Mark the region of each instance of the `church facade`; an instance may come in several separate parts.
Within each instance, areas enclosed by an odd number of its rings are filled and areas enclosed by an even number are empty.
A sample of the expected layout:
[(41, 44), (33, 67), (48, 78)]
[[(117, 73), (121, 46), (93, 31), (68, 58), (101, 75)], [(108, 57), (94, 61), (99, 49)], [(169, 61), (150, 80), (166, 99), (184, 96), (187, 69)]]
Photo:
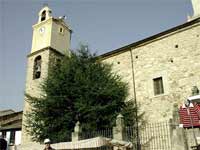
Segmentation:
[(147, 122), (155, 122), (169, 120), (172, 116), (172, 111), (174, 106), (180, 106), (191, 96), (192, 90), (200, 88), (200, 72), (198, 71), (200, 68), (200, 64), (198, 60), (200, 59), (200, 0), (191, 0), (194, 12), (193, 17), (188, 17), (188, 21), (185, 23), (137, 42), (131, 44), (107, 53), (100, 56), (101, 60), (104, 62), (113, 64), (113, 71), (119, 74), (129, 86), (129, 96), (128, 100), (132, 100), (136, 101), (140, 108), (140, 112), (145, 112)]
[(126, 46), (106, 54), (102, 55), (102, 61), (114, 64), (113, 65), (113, 70), (122, 76), (125, 82), (129, 82), (129, 99), (135, 99), (140, 106), (142, 112), (146, 112), (146, 119), (150, 122), (163, 121), (172, 118), (172, 110), (174, 105), (181, 105), (191, 94), (191, 90), (195, 87), (200, 88), (200, 72), (198, 71), (200, 68), (200, 64), (198, 60), (200, 59), (200, 23), (198, 18), (184, 24), (158, 34), (138, 42)]
[[(129, 87), (129, 98), (126, 100), (135, 100), (140, 107), (140, 112), (145, 112), (145, 117), (148, 122), (155, 122), (169, 120), (172, 116), (172, 110), (174, 105), (181, 105), (191, 94), (191, 90), (193, 87), (200, 88), (200, 62), (199, 64), (200, 56), (200, 0), (192, 0), (193, 8), (194, 12), (193, 16), (188, 19), (188, 22), (153, 36), (99, 56), (102, 62), (113, 64), (113, 71), (120, 75), (124, 81), (128, 83)], [(71, 31), (70, 27), (65, 23), (63, 18), (55, 18), (51, 16), (51, 11), (46, 5), (39, 13), (39, 18), (38, 23), (33, 26), (33, 33), (32, 48), (28, 58), (26, 86), (26, 93), (31, 93), (31, 95), (37, 97), (44, 93), (40, 90), (40, 84), (48, 75), (49, 66), (58, 61), (65, 55), (69, 55)], [(31, 142), (30, 138), (26, 133), (24, 125), (22, 128), (22, 143), (26, 143)], [(24, 115), (31, 107), (25, 101)], [(24, 123), (26, 119), (25, 114), (23, 120)]]

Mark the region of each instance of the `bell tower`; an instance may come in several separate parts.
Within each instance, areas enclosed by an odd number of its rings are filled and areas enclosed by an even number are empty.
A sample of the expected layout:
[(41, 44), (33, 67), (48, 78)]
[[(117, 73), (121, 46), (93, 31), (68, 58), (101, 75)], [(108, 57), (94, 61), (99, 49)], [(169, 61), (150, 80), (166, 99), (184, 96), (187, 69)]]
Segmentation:
[[(60, 17), (58, 18), (52, 17), (52, 13), (51, 9), (47, 6), (45, 6), (39, 11), (38, 16), (38, 22), (34, 25), (31, 27), (33, 28), (32, 45), (31, 52), (28, 54), (27, 59), (27, 72), (25, 89), (25, 93), (26, 93), (34, 97), (40, 97), (41, 94), (43, 94), (40, 88), (41, 84), (48, 75), (48, 73), (50, 65), (61, 59), (65, 55), (69, 55), (70, 53), (69, 49), (70, 45), (71, 31), (70, 27), (65, 23), (64, 18), (65, 17)], [(31, 139), (30, 135), (27, 134), (25, 126), (26, 120), (25, 114), (30, 110), (30, 106), (25, 100), (24, 103), (23, 117), (22, 136), (22, 144), (24, 144), (32, 142)]]
[(62, 17), (56, 18), (52, 17), (52, 11), (46, 6), (40, 10), (38, 14), (38, 23), (34, 25), (33, 26), (33, 33), (32, 46), (31, 53), (37, 52), (39, 50), (49, 47), (64, 55), (68, 55), (69, 54), (70, 38), (71, 30), (68, 25), (64, 22), (64, 17)]

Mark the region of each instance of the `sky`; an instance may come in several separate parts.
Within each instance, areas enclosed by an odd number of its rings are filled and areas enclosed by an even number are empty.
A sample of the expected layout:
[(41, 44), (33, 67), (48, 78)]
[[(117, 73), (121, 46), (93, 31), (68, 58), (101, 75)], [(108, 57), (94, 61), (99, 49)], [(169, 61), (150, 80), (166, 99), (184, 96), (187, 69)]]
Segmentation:
[(143, 39), (161, 32), (184, 23), (187, 21), (187, 16), (193, 14), (191, 0), (61, 0), (16, 0), (0, 0), (0, 110), (11, 109), (18, 111), (23, 110), (26, 73), (27, 54), (30, 54), (32, 41), (32, 25), (36, 24), (38, 20), (38, 13), (46, 2), (51, 9), (53, 17), (57, 17), (66, 15), (66, 22), (69, 24), (73, 31), (71, 43), (71, 49), (77, 49), (80, 43), (88, 44), (91, 51), (96, 53), (99, 55), (116, 49)]

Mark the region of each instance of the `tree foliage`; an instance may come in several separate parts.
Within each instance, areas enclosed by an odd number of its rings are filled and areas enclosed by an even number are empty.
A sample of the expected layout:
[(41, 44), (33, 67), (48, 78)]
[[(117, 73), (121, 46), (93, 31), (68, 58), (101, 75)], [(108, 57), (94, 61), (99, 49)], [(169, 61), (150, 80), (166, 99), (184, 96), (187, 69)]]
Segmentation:
[(127, 84), (122, 81), (119, 75), (112, 72), (112, 66), (101, 62), (95, 55), (90, 53), (83, 45), (81, 48), (76, 52), (72, 52), (71, 57), (64, 57), (59, 66), (55, 66), (51, 67), (47, 79), (42, 83), (41, 90), (43, 91), (44, 95), (39, 98), (32, 97), (30, 93), (26, 95), (27, 100), (31, 106), (32, 110), (26, 114), (27, 119), (26, 124), (28, 133), (32, 135), (34, 141), (41, 141), (46, 138), (50, 138), (55, 142), (59, 142), (69, 140), (70, 138), (76, 122), (80, 121), (83, 131), (99, 130), (112, 127), (114, 125), (116, 117), (120, 112), (124, 115), (127, 126), (135, 123), (134, 118), (136, 109), (133, 103), (128, 105), (124, 102), (128, 95), (127, 90), (128, 92)]

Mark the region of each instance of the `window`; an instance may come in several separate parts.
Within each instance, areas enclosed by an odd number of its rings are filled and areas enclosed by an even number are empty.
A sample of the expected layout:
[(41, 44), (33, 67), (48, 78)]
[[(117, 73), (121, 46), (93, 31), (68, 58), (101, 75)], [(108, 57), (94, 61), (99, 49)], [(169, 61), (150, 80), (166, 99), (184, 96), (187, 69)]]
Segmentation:
[(46, 12), (45, 10), (42, 12), (41, 21), (44, 21), (46, 18)]
[(58, 67), (60, 67), (61, 63), (61, 59), (57, 58), (55, 62), (55, 65)]
[(163, 82), (163, 81), (162, 77), (157, 77), (159, 78), (154, 78), (153, 81), (154, 91), (154, 95), (159, 95), (164, 93)]
[(62, 33), (63, 32), (63, 28), (60, 28), (60, 32)]
[(15, 131), (11, 131), (10, 139), (10, 143), (14, 144), (15, 142)]
[(6, 138), (6, 131), (2, 131), (2, 137), (5, 138)]
[(33, 75), (33, 79), (37, 79), (40, 78), (41, 74), (41, 56), (37, 56), (34, 61)]
[(64, 28), (63, 27), (59, 27), (59, 28), (58, 32), (63, 35), (64, 33)]

